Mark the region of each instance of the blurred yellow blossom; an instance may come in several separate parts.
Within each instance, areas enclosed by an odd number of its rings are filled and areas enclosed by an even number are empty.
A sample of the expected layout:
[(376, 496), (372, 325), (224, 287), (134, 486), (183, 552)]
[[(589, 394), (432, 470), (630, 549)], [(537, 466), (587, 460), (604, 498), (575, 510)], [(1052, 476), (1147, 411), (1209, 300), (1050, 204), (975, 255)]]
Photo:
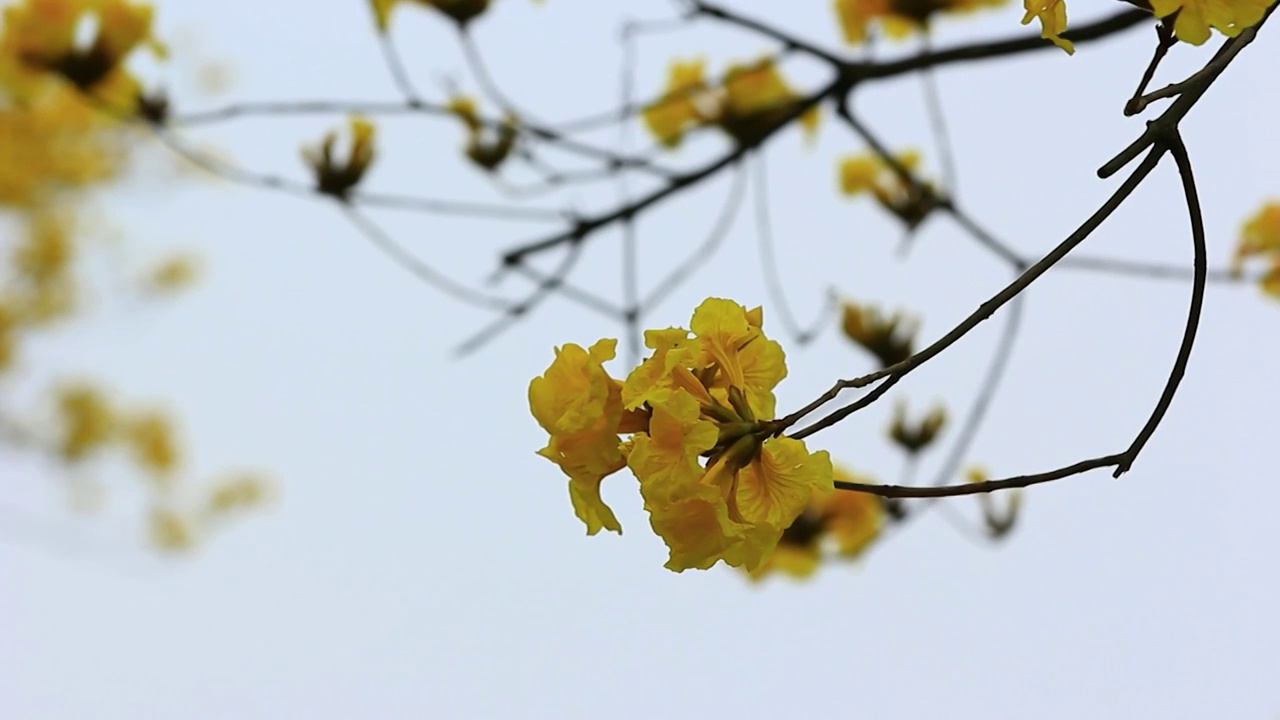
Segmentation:
[[(778, 70), (773, 58), (767, 57), (748, 64), (730, 64), (718, 86), (711, 86), (704, 78), (705, 61), (698, 59), (672, 62), (663, 96), (642, 110), (642, 118), (650, 132), (666, 147), (677, 147), (688, 130), (705, 125), (716, 125), (742, 145), (754, 144), (785, 122), (801, 107), (804, 97), (789, 86)], [(811, 135), (817, 128), (820, 117), (817, 106), (810, 106), (799, 115), (801, 127)]]
[(144, 286), (150, 290), (160, 292), (171, 292), (185, 288), (192, 284), (199, 274), (200, 264), (197, 258), (188, 254), (178, 254), (169, 257), (156, 264), (147, 271), (144, 278)]
[(59, 443), (59, 452), (68, 462), (75, 462), (83, 459), (91, 452), (107, 444), (113, 437), (117, 429), (117, 418), (110, 402), (103, 391), (92, 385), (82, 383), (65, 385), (57, 389), (56, 397), (61, 423), (61, 439)]
[(266, 479), (258, 475), (250, 474), (243, 474), (216, 481), (207, 492), (205, 503), (206, 512), (211, 516), (218, 517), (259, 506), (267, 500), (271, 490), (270, 485)]
[[(848, 561), (857, 558), (880, 534), (886, 515), (883, 501), (875, 495), (837, 489), (813, 497), (806, 508), (783, 533), (774, 550), (757, 569), (749, 573), (752, 579), (761, 579), (777, 571), (796, 578), (809, 577), (829, 556)], [(832, 468), (834, 480), (869, 483), (873, 481), (836, 465)]]
[(131, 451), (137, 464), (152, 473), (157, 479), (168, 480), (177, 469), (180, 459), (173, 421), (167, 414), (154, 410), (150, 410), (132, 414), (120, 422), (120, 430), (122, 438)]
[[(493, 0), (370, 0), (377, 26), (380, 32), (386, 32), (389, 26), (391, 13), (395, 6), (406, 3), (432, 8), (442, 13), (460, 25), (464, 26), (487, 11)], [(542, 0), (533, 0), (538, 3)]]
[(1066, 30), (1067, 22), (1067, 12), (1065, 0), (1024, 0), (1025, 13), (1021, 24), (1028, 24), (1034, 19), (1039, 18), (1041, 25), (1041, 37), (1050, 40), (1069, 54), (1074, 54), (1074, 45), (1060, 35)]
[(932, 186), (926, 182), (913, 182), (912, 176), (903, 174), (913, 172), (921, 160), (918, 151), (908, 150), (895, 155), (896, 166), (875, 154), (861, 154), (847, 156), (840, 161), (838, 168), (839, 187), (842, 193), (849, 196), (855, 196), (866, 193), (871, 194), (882, 207), (902, 220), (911, 229), (920, 224), (937, 205), (938, 199)]
[(1209, 39), (1212, 27), (1227, 36), (1236, 36), (1245, 29), (1259, 22), (1269, 8), (1277, 0), (1150, 0), (1151, 9), (1157, 17), (1167, 18), (1177, 13), (1172, 25), (1177, 39), (1196, 45), (1201, 45)]
[(340, 161), (334, 156), (339, 134), (335, 131), (328, 132), (319, 144), (304, 147), (302, 154), (305, 161), (312, 169), (315, 177), (317, 191), (344, 200), (350, 191), (361, 182), (373, 160), (375, 154), (374, 143), (375, 126), (369, 120), (361, 116), (352, 116), (349, 121), (350, 145), (346, 159)]
[(1269, 295), (1280, 298), (1280, 200), (1273, 200), (1265, 204), (1244, 223), (1231, 266), (1232, 273), (1237, 276), (1242, 272), (1244, 262), (1254, 257), (1261, 257), (1267, 260), (1271, 266), (1261, 279), (1261, 288)]
[(918, 322), (897, 311), (891, 316), (884, 314), (878, 306), (851, 302), (845, 302), (843, 308), (842, 328), (849, 339), (876, 357), (881, 367), (886, 368), (903, 361), (912, 355), (915, 335), (918, 329)]
[[(145, 45), (162, 58), (167, 51), (152, 34), (153, 9), (150, 5), (118, 0), (26, 0), (4, 9), (4, 32), (0, 36), (0, 53), (10, 89), (26, 95), (38, 92), (42, 73), (54, 73), (113, 108), (133, 112), (141, 93), (139, 82), (123, 66), (133, 49)], [(78, 44), (76, 34), (84, 18), (93, 18), (97, 34), (86, 44)]]
[(900, 39), (914, 33), (926, 31), (935, 15), (965, 13), (987, 7), (996, 7), (1005, 4), (1007, 0), (835, 0), (833, 4), (845, 41), (851, 43), (862, 43), (868, 39), (871, 26), (875, 22), (889, 38)]
[(891, 440), (910, 455), (916, 455), (933, 443), (946, 423), (946, 408), (941, 405), (936, 405), (925, 415), (914, 423), (908, 422), (905, 402), (900, 402), (895, 406), (894, 417), (889, 429), (889, 435)]
[(515, 148), (519, 133), (519, 122), (513, 114), (507, 112), (502, 122), (495, 127), (487, 125), (480, 117), (476, 100), (470, 96), (458, 95), (450, 100), (446, 108), (461, 120), (467, 130), (467, 142), (464, 148), (464, 154), (477, 166), (487, 171), (496, 170), (510, 155)]
[(35, 212), (26, 215), (27, 224), (20, 244), (16, 246), (13, 255), (13, 266), (24, 278), (36, 285), (45, 284), (64, 277), (73, 256), (72, 231), (70, 216), (60, 208), (56, 209), (41, 207)]
[(149, 516), (149, 533), (152, 544), (161, 550), (177, 552), (192, 550), (199, 540), (195, 519), (188, 514), (169, 507), (158, 506), (153, 508)]
[(53, 192), (110, 178), (119, 171), (121, 152), (102, 114), (74, 96), (74, 91), (63, 88), (54, 89), (22, 104), (0, 108), (0, 205), (30, 207), (47, 201)]

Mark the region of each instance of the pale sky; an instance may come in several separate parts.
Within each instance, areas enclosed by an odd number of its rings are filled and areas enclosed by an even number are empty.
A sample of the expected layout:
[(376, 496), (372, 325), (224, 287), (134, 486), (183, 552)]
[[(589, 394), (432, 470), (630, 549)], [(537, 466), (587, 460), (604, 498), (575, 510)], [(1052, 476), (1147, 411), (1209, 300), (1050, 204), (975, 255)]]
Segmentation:
[[(538, 717), (1273, 718), (1280, 716), (1280, 623), (1276, 618), (1273, 415), (1279, 305), (1250, 286), (1213, 286), (1188, 374), (1173, 408), (1130, 474), (1116, 482), (1104, 471), (1031, 489), (1017, 531), (999, 545), (973, 544), (934, 512), (886, 535), (857, 565), (824, 567), (811, 581), (751, 584), (729, 568), (671, 574), (661, 540), (650, 532), (634, 482), (621, 474), (604, 484), (626, 534), (585, 537), (558, 469), (533, 453), (546, 439), (527, 411), (526, 384), (551, 361), (554, 345), (618, 336), (619, 326), (558, 298), (477, 353), (459, 360), (452, 351), (489, 317), (440, 295), (385, 259), (329, 205), (216, 182), (142, 179), (104, 203), (140, 254), (189, 244), (205, 256), (208, 277), (184, 298), (163, 308), (121, 306), (40, 346), (40, 375), (89, 370), (131, 397), (173, 399), (198, 478), (242, 466), (266, 468), (282, 488), (274, 510), (235, 524), (189, 558), (158, 559), (140, 543), (132, 479), (120, 477), (100, 518), (72, 516), (50, 468), (0, 457), (28, 532), (5, 536), (0, 552), (7, 622), (0, 640), (0, 709), (12, 718)], [(1142, 27), (1103, 43), (948, 69), (939, 74), (960, 170), (959, 201), (1005, 241), (1031, 254), (1053, 247), (1116, 187), (1093, 172), (1143, 128), (1119, 112), (1148, 60), (1154, 33)], [(1190, 288), (1185, 282), (1124, 279), (1060, 269), (1033, 286), (1013, 364), (971, 455), (999, 476), (1033, 472), (1125, 448), (1151, 410), (1179, 343)], [(863, 149), (829, 110), (816, 143), (786, 131), (766, 149), (780, 268), (798, 315), (812, 318), (826, 289), (923, 313), (922, 340), (942, 334), (1006, 281), (1007, 273), (945, 217), (931, 219), (904, 259), (895, 225), (867, 203), (840, 199), (833, 184), (838, 156)], [(160, 34), (185, 38), (195, 55), (232, 62), (237, 80), (226, 95), (209, 99), (173, 72), (179, 111), (246, 99), (395, 99), (363, 2), (160, 2)], [(475, 29), (493, 75), (515, 102), (545, 119), (574, 118), (618, 102), (620, 19), (668, 17), (669, 1), (503, 0)], [(1201, 191), (1214, 267), (1228, 262), (1240, 221), (1280, 190), (1274, 80), (1276, 27), (1264, 30), (1184, 123)], [(805, 348), (785, 337), (762, 281), (750, 205), (715, 259), (656, 309), (647, 326), (682, 325), (707, 295), (766, 305), (766, 329), (787, 348), (791, 375), (779, 388), (779, 409), (795, 409), (839, 379), (871, 368), (834, 328)], [(463, 132), (453, 121), (402, 119), (380, 125), (382, 152), (369, 189), (457, 199), (503, 200), (458, 154)], [(464, 282), (484, 283), (501, 251), (555, 227), (381, 211), (373, 215), (426, 262)], [(1190, 264), (1191, 246), (1176, 173), (1169, 160), (1084, 248), (1089, 254)], [(236, 120), (192, 134), (248, 167), (305, 178), (296, 150), (342, 117)], [(641, 221), (641, 282), (649, 285), (703, 239), (728, 189), (727, 176)], [(448, 80), (477, 91), (449, 27), (433, 14), (402, 8), (395, 36), (423, 93), (440, 100)], [(957, 417), (968, 404), (995, 342), (1000, 316), (898, 386), (915, 407), (943, 399)], [(773, 49), (752, 36), (698, 24), (639, 41), (637, 89), (657, 92), (669, 57), (705, 54), (713, 67)], [(892, 147), (922, 147), (926, 173), (938, 172), (917, 78), (864, 89), (855, 107)], [(842, 463), (892, 483), (901, 463), (881, 435), (893, 398), (810, 441)], [(826, 1), (745, 7), (833, 48), (840, 41)], [(589, 244), (577, 281), (616, 299), (619, 235), (604, 232)], [(938, 45), (1017, 33), (1018, 7), (940, 26)], [(1178, 46), (1156, 84), (1179, 81), (1214, 51)], [(545, 198), (540, 206), (594, 208), (615, 197), (611, 187)], [(817, 87), (822, 69), (799, 60), (784, 67), (797, 86)], [(670, 158), (689, 165), (721, 148), (711, 138)], [(1073, 23), (1113, 11), (1073, 3)], [(954, 510), (976, 519), (976, 502), (957, 500)], [(494, 289), (516, 295), (527, 288), (514, 281)]]

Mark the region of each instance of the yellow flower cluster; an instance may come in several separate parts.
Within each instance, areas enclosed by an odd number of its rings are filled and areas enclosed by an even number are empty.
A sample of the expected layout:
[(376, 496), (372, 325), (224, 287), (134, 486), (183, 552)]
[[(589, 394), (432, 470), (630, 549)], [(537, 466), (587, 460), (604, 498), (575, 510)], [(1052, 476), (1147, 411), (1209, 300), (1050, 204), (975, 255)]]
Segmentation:
[[(1201, 45), (1209, 39), (1212, 29), (1216, 29), (1224, 35), (1233, 37), (1261, 20), (1267, 10), (1277, 0), (1149, 0), (1149, 7), (1155, 16), (1162, 19), (1171, 19), (1175, 36), (1182, 41), (1195, 45)], [(1065, 0), (1024, 0), (1025, 15), (1022, 21), (1024, 25), (1037, 17), (1041, 22), (1042, 36), (1051, 40), (1069, 53), (1074, 51), (1072, 44), (1060, 36), (1067, 26), (1067, 12)]]
[[(746, 145), (753, 144), (787, 120), (804, 99), (785, 82), (772, 58), (764, 58), (750, 64), (731, 64), (719, 85), (710, 83), (705, 78), (705, 62), (700, 59), (672, 62), (663, 97), (643, 110), (642, 117), (647, 128), (663, 145), (674, 148), (680, 144), (686, 132), (694, 128), (710, 125), (718, 127), (739, 143)], [(801, 126), (811, 134), (816, 131), (820, 116), (815, 105), (805, 110), (800, 117)]]
[(709, 568), (720, 561), (751, 570), (761, 568), (788, 527), (817, 499), (832, 491), (832, 466), (826, 451), (810, 452), (803, 441), (776, 436), (774, 387), (787, 375), (782, 346), (764, 336), (761, 308), (749, 310), (730, 300), (710, 298), (696, 308), (689, 327), (646, 331), (645, 342), (653, 352), (621, 382), (609, 375), (602, 365), (614, 357), (616, 340), (604, 339), (587, 349), (572, 344), (559, 348), (549, 369), (530, 383), (529, 400), (533, 415), (551, 438), (539, 453), (558, 465), (569, 477), (570, 498), (589, 535), (604, 529), (621, 532), (621, 525), (599, 494), (602, 479), (626, 466), (636, 476), (653, 529), (670, 549), (668, 569)]
[[(826, 559), (854, 560), (878, 538), (885, 523), (886, 515), (884, 502), (876, 496), (864, 493), (836, 491), (814, 498), (800, 516), (784, 531), (773, 552), (757, 569), (749, 572), (750, 578), (758, 580), (777, 572), (797, 578), (809, 577)], [(870, 479), (856, 475), (836, 466), (833, 473), (836, 480), (870, 483)]]
[(845, 40), (850, 43), (863, 43), (869, 38), (871, 26), (876, 23), (889, 38), (900, 39), (917, 32), (925, 32), (935, 15), (965, 13), (984, 8), (1004, 5), (1009, 0), (835, 0), (833, 5)]
[[(47, 91), (47, 78), (52, 72), (104, 105), (123, 112), (136, 112), (143, 95), (139, 81), (125, 68), (126, 59), (138, 47), (145, 46), (162, 58), (167, 50), (152, 35), (153, 8), (149, 5), (120, 0), (27, 0), (4, 9), (4, 30), (0, 35), (0, 74), (7, 89), (25, 100), (30, 100)], [(77, 32), (85, 19), (91, 19), (97, 31), (87, 44), (77, 43)]]
[(1269, 261), (1270, 267), (1260, 280), (1263, 291), (1274, 297), (1280, 298), (1280, 200), (1267, 203), (1253, 216), (1245, 222), (1232, 264), (1232, 272), (1237, 275), (1242, 271), (1245, 260), (1255, 257), (1261, 257)]
[[(925, 183), (914, 183), (897, 168), (876, 154), (869, 153), (847, 156), (838, 164), (840, 192), (848, 196), (871, 194), (881, 207), (898, 217), (910, 228), (916, 227), (937, 207), (938, 198), (931, 184)], [(919, 166), (921, 159), (917, 150), (907, 150), (896, 155), (895, 159), (901, 170), (912, 172)]]

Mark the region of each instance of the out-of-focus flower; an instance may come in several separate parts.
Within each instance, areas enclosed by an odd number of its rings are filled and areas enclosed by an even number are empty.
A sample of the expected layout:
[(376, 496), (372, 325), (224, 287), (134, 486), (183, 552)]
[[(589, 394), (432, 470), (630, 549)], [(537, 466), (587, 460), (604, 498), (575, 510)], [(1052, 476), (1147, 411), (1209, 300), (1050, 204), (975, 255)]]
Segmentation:
[(175, 552), (189, 551), (195, 547), (199, 540), (199, 534), (195, 519), (190, 514), (168, 507), (158, 506), (153, 508), (149, 516), (149, 533), (152, 544), (160, 550)]
[(844, 303), (842, 328), (846, 336), (856, 344), (875, 356), (883, 369), (904, 361), (913, 354), (914, 339), (918, 328), (918, 321), (908, 318), (899, 311), (890, 316), (885, 315), (878, 306), (851, 302)]
[(495, 127), (486, 124), (479, 115), (477, 104), (473, 97), (458, 95), (451, 99), (447, 106), (448, 110), (462, 121), (467, 130), (468, 136), (464, 151), (467, 157), (479, 167), (487, 171), (493, 171), (500, 167), (511, 154), (515, 148), (519, 133), (519, 121), (513, 114), (507, 113), (502, 122)]
[(897, 167), (875, 154), (847, 155), (839, 164), (839, 184), (842, 193), (848, 196), (871, 194), (880, 205), (903, 221), (910, 228), (916, 228), (938, 205), (939, 199), (931, 184), (924, 182), (913, 182), (911, 177), (903, 172), (911, 173), (920, 164), (920, 155), (915, 149), (896, 154)]
[(208, 491), (204, 505), (206, 512), (213, 517), (220, 517), (259, 506), (267, 500), (271, 491), (270, 483), (263, 477), (253, 474), (242, 474), (216, 481)]
[[(758, 580), (778, 571), (796, 578), (804, 578), (812, 575), (824, 561), (833, 557), (848, 561), (855, 559), (878, 538), (886, 517), (885, 505), (879, 497), (870, 494), (836, 489), (813, 497), (807, 507), (783, 533), (775, 548), (757, 569), (749, 573), (751, 578)], [(871, 479), (853, 473), (837, 465), (833, 469), (834, 480), (872, 483)]]
[(1212, 27), (1228, 37), (1234, 37), (1245, 29), (1258, 23), (1275, 0), (1150, 0), (1151, 9), (1157, 17), (1166, 18), (1173, 16), (1173, 29), (1177, 38), (1194, 45), (1201, 45), (1209, 39)]
[(68, 384), (57, 389), (56, 398), (61, 424), (61, 439), (59, 443), (59, 451), (63, 458), (69, 462), (80, 461), (93, 451), (107, 444), (114, 436), (118, 427), (116, 415), (105, 393), (98, 388), (88, 384)]
[[(386, 32), (389, 27), (391, 13), (395, 6), (406, 3), (429, 7), (442, 13), (462, 27), (486, 12), (492, 3), (492, 0), (370, 0), (377, 26), (380, 32)], [(537, 4), (543, 0), (534, 0)]]
[(143, 284), (146, 289), (151, 291), (169, 293), (183, 289), (191, 285), (199, 275), (199, 260), (194, 256), (187, 254), (176, 254), (165, 259), (153, 266), (145, 273)]
[[(120, 0), (26, 0), (5, 9), (3, 33), (0, 37), (0, 57), (8, 68), (10, 89), (23, 94), (35, 93), (41, 74), (51, 72), (61, 76), (78, 88), (114, 108), (132, 112), (141, 93), (139, 82), (124, 67), (125, 60), (138, 46), (146, 46), (161, 58), (167, 54), (165, 48), (152, 34), (153, 7), (149, 5)], [(77, 31), (86, 16), (96, 20), (96, 34), (86, 46), (77, 42)]]
[(336, 131), (329, 131), (318, 145), (303, 147), (303, 158), (313, 171), (318, 192), (345, 200), (350, 191), (363, 179), (375, 156), (374, 142), (375, 126), (367, 119), (360, 116), (353, 116), (348, 123), (351, 137), (350, 151), (344, 161), (337, 160), (334, 155), (338, 137)]
[[(778, 70), (773, 58), (767, 57), (749, 64), (731, 64), (718, 86), (708, 83), (704, 77), (705, 62), (700, 59), (672, 62), (664, 95), (643, 110), (642, 118), (651, 133), (666, 147), (677, 147), (688, 131), (699, 126), (712, 125), (719, 127), (741, 145), (753, 145), (788, 121), (802, 106), (805, 98), (789, 86)], [(810, 106), (798, 115), (801, 127), (811, 135), (816, 131), (820, 117), (817, 106)]]
[(1246, 261), (1255, 257), (1262, 257), (1270, 263), (1270, 269), (1261, 277), (1261, 288), (1269, 295), (1280, 298), (1280, 200), (1266, 203), (1244, 223), (1230, 269), (1234, 275), (1239, 276)]
[(914, 423), (908, 422), (906, 404), (901, 402), (895, 406), (894, 418), (888, 430), (891, 440), (910, 455), (915, 456), (934, 442), (946, 422), (946, 408), (941, 405), (936, 405), (923, 417)]
[(168, 481), (177, 469), (180, 459), (173, 421), (168, 415), (158, 411), (144, 411), (125, 418), (120, 424), (120, 431), (123, 441), (127, 444), (139, 466), (151, 472), (153, 476), (162, 481)]
[(1004, 5), (1008, 0), (834, 0), (833, 6), (845, 40), (850, 43), (863, 43), (869, 38), (871, 28), (876, 24), (890, 38), (901, 39), (915, 33), (926, 32), (935, 16), (967, 13), (978, 9)]

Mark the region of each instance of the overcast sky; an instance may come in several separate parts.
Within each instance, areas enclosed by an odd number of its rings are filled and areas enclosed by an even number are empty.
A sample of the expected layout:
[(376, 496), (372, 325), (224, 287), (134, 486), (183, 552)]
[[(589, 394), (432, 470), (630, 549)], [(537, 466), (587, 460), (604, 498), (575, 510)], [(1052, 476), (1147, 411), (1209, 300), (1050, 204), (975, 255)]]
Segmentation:
[[(99, 519), (72, 517), (48, 468), (0, 456), (17, 514), (0, 552), (5, 622), (0, 637), (0, 702), (7, 718), (546, 717), (1278, 718), (1280, 713), (1276, 562), (1274, 419), (1280, 305), (1247, 286), (1212, 287), (1191, 368), (1172, 410), (1130, 474), (1115, 482), (1105, 471), (1032, 489), (1016, 532), (999, 546), (971, 542), (933, 512), (884, 537), (857, 565), (824, 567), (811, 581), (750, 584), (729, 568), (671, 574), (632, 481), (619, 474), (604, 485), (626, 533), (585, 538), (558, 469), (533, 453), (546, 439), (527, 411), (526, 384), (551, 361), (554, 345), (618, 335), (611, 321), (560, 298), (463, 360), (452, 350), (491, 318), (440, 295), (385, 259), (330, 204), (212, 182), (139, 179), (105, 205), (140, 254), (182, 244), (200, 248), (210, 272), (198, 288), (165, 308), (121, 307), (40, 347), (41, 373), (90, 370), (133, 398), (169, 397), (181, 411), (196, 478), (243, 466), (267, 468), (282, 486), (276, 509), (227, 529), (193, 556), (167, 562), (140, 546), (136, 496), (122, 477)], [(1116, 186), (1093, 172), (1143, 128), (1119, 112), (1149, 58), (1154, 33), (1142, 27), (1106, 42), (939, 72), (960, 171), (959, 201), (1005, 241), (1033, 255), (1071, 232)], [(1190, 287), (1185, 282), (1124, 279), (1060, 269), (1033, 287), (1011, 370), (971, 455), (1000, 476), (1036, 471), (1125, 448), (1155, 403), (1180, 339)], [(922, 313), (924, 340), (940, 335), (1006, 282), (1008, 272), (944, 217), (932, 218), (903, 257), (896, 225), (866, 203), (836, 196), (835, 159), (863, 148), (828, 110), (816, 143), (788, 130), (766, 149), (779, 268), (798, 316), (814, 317), (826, 288)], [(236, 83), (219, 99), (196, 94), (182, 72), (170, 74), (180, 111), (236, 100), (338, 98), (395, 100), (363, 2), (161, 2), (158, 21), (183, 69), (190, 54), (232, 62)], [(552, 121), (607, 109), (618, 101), (620, 19), (669, 16), (671, 2), (503, 1), (474, 30), (493, 75), (516, 103)], [(1275, 28), (1267, 28), (1186, 120), (1215, 266), (1228, 262), (1241, 219), (1279, 192)], [(766, 329), (787, 347), (791, 374), (779, 389), (779, 409), (794, 408), (868, 364), (834, 329), (803, 349), (784, 336), (762, 278), (749, 206), (715, 259), (653, 311), (648, 326), (681, 325), (707, 295), (766, 305)], [(460, 162), (461, 129), (454, 122), (404, 118), (381, 126), (382, 154), (369, 188), (459, 199), (498, 200), (482, 174)], [(549, 226), (381, 212), (374, 217), (427, 262), (465, 282), (484, 283), (503, 249), (551, 230)], [(1177, 176), (1169, 160), (1083, 249), (1097, 255), (1190, 264), (1191, 248)], [(250, 167), (303, 177), (296, 148), (342, 118), (236, 120), (192, 135)], [(642, 283), (649, 287), (707, 234), (730, 186), (728, 175), (640, 222)], [(433, 14), (401, 8), (395, 33), (419, 87), (438, 100), (449, 82), (477, 90), (449, 27)], [(1000, 315), (899, 387), (917, 407), (941, 399), (958, 415), (972, 398), (1004, 317)], [(750, 35), (695, 24), (638, 42), (637, 88), (657, 92), (669, 57), (705, 53), (713, 67), (773, 49)], [(908, 78), (860, 91), (855, 108), (893, 147), (921, 146), (927, 174), (939, 172), (917, 79)], [(811, 440), (841, 463), (893, 482), (901, 465), (882, 437), (889, 401)], [(830, 47), (840, 41), (826, 0), (753, 8)], [(620, 237), (605, 232), (590, 242), (577, 281), (617, 298)], [(1019, 32), (1013, 6), (939, 27), (939, 45)], [(1212, 54), (1212, 46), (1176, 48), (1157, 84), (1178, 81)], [(600, 207), (614, 189), (547, 197), (542, 206)], [(784, 71), (806, 89), (823, 81), (821, 68), (794, 61)], [(689, 165), (721, 147), (711, 138), (671, 159)], [(1100, 11), (1076, 0), (1078, 24)], [(954, 511), (974, 519), (977, 504), (961, 499)], [(494, 290), (527, 292), (516, 280)]]

